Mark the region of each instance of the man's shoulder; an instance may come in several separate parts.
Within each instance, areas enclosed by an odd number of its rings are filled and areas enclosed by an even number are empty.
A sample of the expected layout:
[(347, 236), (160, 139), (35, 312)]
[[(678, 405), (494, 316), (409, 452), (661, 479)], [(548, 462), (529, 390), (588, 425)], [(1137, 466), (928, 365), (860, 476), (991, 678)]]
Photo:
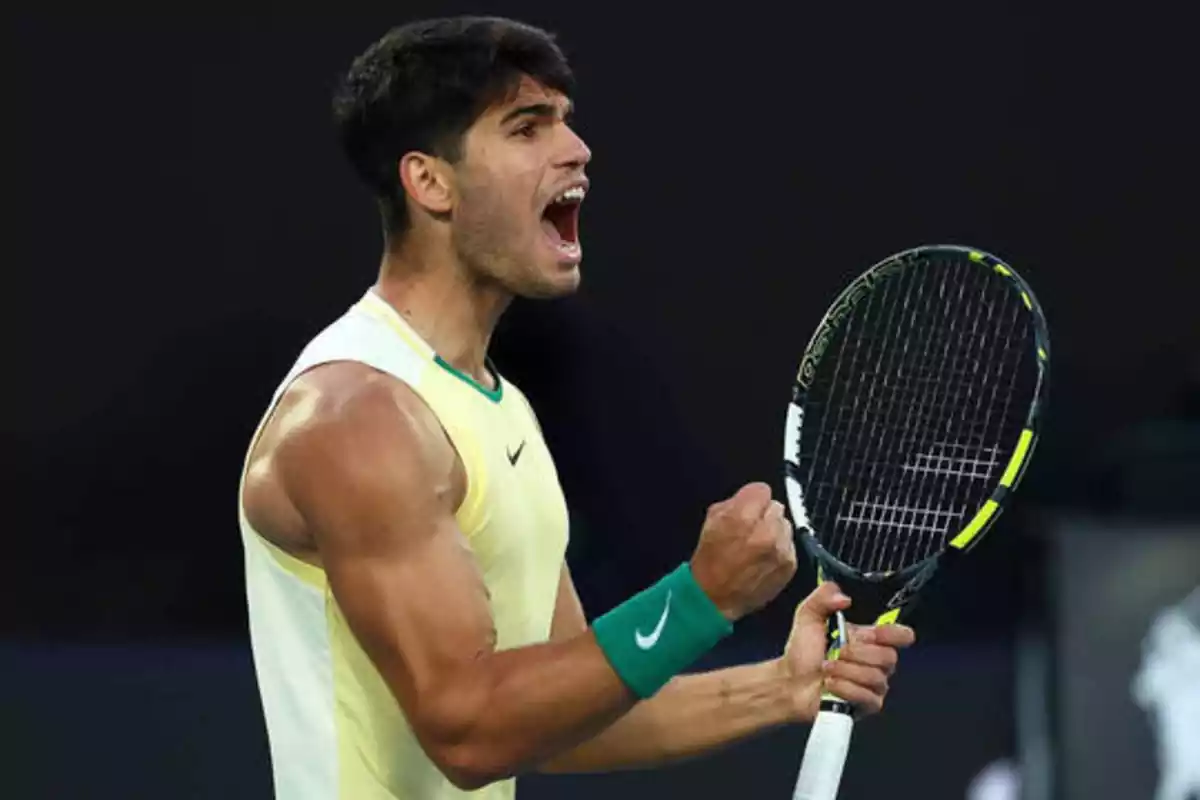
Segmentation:
[[(436, 417), (420, 395), (405, 382), (388, 373), (359, 362), (341, 361), (316, 366), (296, 377), (282, 395), (274, 422), (279, 425), (277, 450), (306, 452), (312, 448), (334, 448), (332, 455), (365, 457), (384, 442), (414, 455), (436, 455), (443, 444), (441, 429)], [(342, 455), (336, 452), (336, 448), (347, 448)]]
[(339, 360), (316, 365), (297, 375), (284, 392), (281, 399), (300, 400), (310, 404), (314, 413), (339, 416), (362, 411), (412, 408), (417, 409), (426, 408), (425, 403), (409, 383), (386, 371), (361, 361)]

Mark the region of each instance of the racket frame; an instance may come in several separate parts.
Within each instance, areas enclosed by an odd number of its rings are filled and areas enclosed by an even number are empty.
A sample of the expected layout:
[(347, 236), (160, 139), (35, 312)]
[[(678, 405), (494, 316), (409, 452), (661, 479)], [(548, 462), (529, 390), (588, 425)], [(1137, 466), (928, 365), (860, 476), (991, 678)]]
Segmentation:
[[(876, 620), (876, 625), (897, 621), (909, 610), (917, 593), (934, 574), (944, 559), (950, 560), (974, 548), (992, 528), (1023, 477), (1039, 438), (1040, 415), (1048, 393), (1049, 336), (1044, 314), (1032, 288), (1012, 266), (984, 250), (959, 245), (937, 244), (915, 247), (889, 256), (860, 273), (835, 299), (810, 338), (793, 383), (785, 433), (785, 479), (789, 509), (795, 531), (807, 555), (818, 567), (818, 583), (839, 577), (868, 584), (894, 583), (900, 585)], [(1036, 384), (1018, 443), (996, 489), (946, 546), (923, 560), (896, 571), (861, 572), (835, 557), (822, 545), (803, 512), (803, 495), (797, 463), (799, 426), (792, 415), (803, 415), (803, 405), (820, 361), (832, 337), (856, 305), (893, 274), (937, 252), (961, 255), (1009, 281), (1032, 315), (1035, 350)], [(835, 639), (833, 650), (842, 643)]]
[[(994, 255), (976, 248), (944, 244), (922, 246), (896, 253), (866, 269), (838, 295), (810, 338), (794, 381), (784, 431), (785, 480), (789, 510), (795, 530), (807, 554), (816, 566), (818, 584), (826, 581), (826, 572), (853, 582), (881, 585), (894, 582), (899, 585), (875, 620), (876, 625), (896, 623), (912, 608), (918, 593), (939, 568), (977, 546), (998, 519), (1024, 475), (1038, 439), (1040, 414), (1048, 393), (1049, 336), (1044, 314), (1031, 287), (1012, 267)], [(951, 252), (990, 269), (1008, 280), (1032, 314), (1037, 373), (1033, 396), (1016, 447), (994, 491), (958, 533), (939, 551), (901, 570), (866, 573), (842, 562), (823, 547), (809, 523), (799, 471), (799, 433), (802, 429), (804, 401), (820, 361), (836, 331), (856, 305), (888, 277), (935, 252)], [(793, 800), (836, 800), (856, 714), (853, 705), (827, 691), (822, 695), (819, 710), (808, 739), (793, 794)], [(826, 658), (836, 659), (847, 640), (845, 618), (841, 610), (829, 620), (830, 645)]]

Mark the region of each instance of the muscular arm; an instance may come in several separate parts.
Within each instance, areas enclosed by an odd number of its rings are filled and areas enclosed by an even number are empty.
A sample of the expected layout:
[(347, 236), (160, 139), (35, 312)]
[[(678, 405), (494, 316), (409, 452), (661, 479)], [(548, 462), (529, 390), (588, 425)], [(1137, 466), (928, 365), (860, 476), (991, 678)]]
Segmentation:
[[(642, 701), (595, 737), (540, 765), (540, 771), (554, 773), (610, 771), (659, 765), (696, 756), (747, 737), (755, 733), (800, 719), (780, 662), (770, 661), (702, 673), (677, 676), (649, 700)], [(555, 613), (552, 640), (567, 641), (588, 629), (586, 619), (568, 570), (564, 566)]]
[(533, 767), (594, 736), (629, 710), (636, 699), (613, 671), (589, 630), (584, 627), (551, 643), (498, 652), (485, 586), (453, 513), (461, 495), (460, 464), (437, 421), (418, 398), (395, 380), (372, 373), (322, 391), (307, 422), (288, 434), (276, 450), (276, 463), (285, 491), (316, 540), (331, 589), (357, 639), (385, 679), (427, 753), (455, 785), (470, 790)]

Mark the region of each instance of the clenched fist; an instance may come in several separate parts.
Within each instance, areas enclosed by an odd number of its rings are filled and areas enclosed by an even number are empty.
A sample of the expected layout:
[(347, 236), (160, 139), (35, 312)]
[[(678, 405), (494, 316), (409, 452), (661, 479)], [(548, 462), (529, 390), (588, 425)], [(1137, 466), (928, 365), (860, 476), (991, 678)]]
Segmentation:
[(727, 618), (734, 621), (759, 609), (778, 595), (796, 573), (797, 561), (792, 527), (784, 514), (784, 505), (772, 499), (770, 487), (763, 483), (752, 483), (743, 487), (733, 496), (709, 507), (705, 522), (690, 565), (695, 580)]

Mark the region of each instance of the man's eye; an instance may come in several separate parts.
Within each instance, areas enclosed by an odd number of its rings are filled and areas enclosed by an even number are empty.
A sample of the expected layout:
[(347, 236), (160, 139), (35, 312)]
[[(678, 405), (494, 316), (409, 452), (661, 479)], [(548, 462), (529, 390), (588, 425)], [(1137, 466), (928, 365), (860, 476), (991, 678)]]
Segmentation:
[(533, 138), (537, 132), (537, 125), (532, 122), (528, 122), (521, 125), (514, 131), (515, 135), (527, 138)]

